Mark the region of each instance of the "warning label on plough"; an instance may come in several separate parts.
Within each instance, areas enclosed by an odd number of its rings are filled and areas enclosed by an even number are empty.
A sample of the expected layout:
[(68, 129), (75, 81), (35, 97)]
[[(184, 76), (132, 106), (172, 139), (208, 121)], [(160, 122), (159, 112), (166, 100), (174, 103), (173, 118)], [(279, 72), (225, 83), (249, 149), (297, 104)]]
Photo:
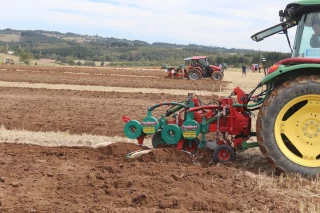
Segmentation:
[(147, 134), (154, 134), (155, 132), (155, 127), (143, 127), (143, 132)]
[(190, 139), (195, 138), (196, 138), (196, 131), (185, 131), (187, 132), (183, 132), (183, 137), (186, 138), (192, 138)]

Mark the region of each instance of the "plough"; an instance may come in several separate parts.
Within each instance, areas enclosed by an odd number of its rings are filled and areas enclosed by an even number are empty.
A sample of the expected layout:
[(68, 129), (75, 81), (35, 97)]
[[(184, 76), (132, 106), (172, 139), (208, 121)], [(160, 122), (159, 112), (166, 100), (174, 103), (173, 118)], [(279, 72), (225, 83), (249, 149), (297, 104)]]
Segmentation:
[[(237, 87), (233, 91), (229, 97), (223, 98), (217, 101), (217, 104), (204, 104), (196, 94), (188, 94), (186, 100), (181, 102), (166, 102), (153, 105), (148, 108), (147, 115), (141, 122), (131, 119), (127, 116), (122, 116), (125, 123), (124, 130), (126, 136), (131, 139), (137, 139), (139, 144), (142, 145), (145, 137), (152, 134), (152, 144), (153, 148), (165, 146), (174, 146), (178, 149), (187, 151), (193, 153), (198, 149), (203, 149), (207, 144), (206, 136), (209, 134), (214, 134), (215, 141), (211, 141), (211, 147), (214, 147), (213, 159), (218, 162), (230, 161), (235, 160), (235, 151), (243, 151), (249, 148), (259, 146), (256, 142), (247, 143), (249, 138), (256, 135), (255, 132), (251, 132), (251, 118), (253, 115), (247, 107), (254, 107), (259, 105), (264, 101), (263, 97), (270, 92), (270, 88), (256, 96), (250, 96), (244, 93), (241, 89)], [(169, 106), (170, 108), (158, 118), (153, 116), (153, 111), (164, 106)], [(248, 105), (248, 101), (255, 101), (255, 104)], [(234, 103), (233, 96), (237, 97), (237, 103)]]

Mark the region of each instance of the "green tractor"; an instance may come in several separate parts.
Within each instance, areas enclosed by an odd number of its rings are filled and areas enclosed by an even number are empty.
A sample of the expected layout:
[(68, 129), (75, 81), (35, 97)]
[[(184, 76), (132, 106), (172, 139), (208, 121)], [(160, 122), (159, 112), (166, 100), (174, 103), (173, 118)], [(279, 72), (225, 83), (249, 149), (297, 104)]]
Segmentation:
[[(260, 83), (261, 86), (271, 87), (272, 91), (261, 105), (257, 119), (256, 128), (257, 139), (261, 150), (269, 163), (280, 172), (296, 172), (314, 176), (320, 173), (320, 41), (320, 1), (316, 0), (302, 0), (288, 4), (285, 9), (279, 11), (281, 23), (258, 33), (252, 36), (253, 40), (258, 42), (269, 36), (279, 33), (285, 34), (292, 52), (292, 58), (282, 60), (270, 67), (266, 76)], [(288, 29), (297, 26), (297, 30), (293, 48), (292, 50), (288, 34)]]

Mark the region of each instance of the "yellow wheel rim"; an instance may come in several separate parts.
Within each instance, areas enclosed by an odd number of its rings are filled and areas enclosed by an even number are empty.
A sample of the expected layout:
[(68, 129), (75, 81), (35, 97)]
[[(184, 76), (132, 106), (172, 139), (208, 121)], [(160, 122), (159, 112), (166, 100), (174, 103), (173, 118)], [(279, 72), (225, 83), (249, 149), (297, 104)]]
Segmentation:
[(296, 98), (287, 103), (280, 111), (276, 119), (274, 130), (276, 142), (283, 154), (292, 161), (297, 164), (308, 167), (320, 167), (320, 95), (305, 95)]

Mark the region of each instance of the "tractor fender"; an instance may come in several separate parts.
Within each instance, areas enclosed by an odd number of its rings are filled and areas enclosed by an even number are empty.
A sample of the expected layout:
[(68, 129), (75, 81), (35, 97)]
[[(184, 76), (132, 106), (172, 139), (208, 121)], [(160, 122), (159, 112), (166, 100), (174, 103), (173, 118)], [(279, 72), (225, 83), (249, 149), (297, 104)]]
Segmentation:
[(203, 73), (201, 68), (197, 66), (195, 67), (189, 67), (187, 70), (188, 73), (191, 69), (196, 69), (200, 71), (202, 73)]
[(273, 66), (269, 69), (269, 74), (268, 74), (260, 81), (261, 85), (270, 84), (275, 82), (284, 81), (292, 79), (295, 79), (300, 76), (305, 75), (319, 75), (320, 73), (320, 64), (299, 64), (290, 66), (282, 65), (278, 65), (278, 66), (273, 72), (272, 69), (273, 67), (273, 70), (275, 65)]

